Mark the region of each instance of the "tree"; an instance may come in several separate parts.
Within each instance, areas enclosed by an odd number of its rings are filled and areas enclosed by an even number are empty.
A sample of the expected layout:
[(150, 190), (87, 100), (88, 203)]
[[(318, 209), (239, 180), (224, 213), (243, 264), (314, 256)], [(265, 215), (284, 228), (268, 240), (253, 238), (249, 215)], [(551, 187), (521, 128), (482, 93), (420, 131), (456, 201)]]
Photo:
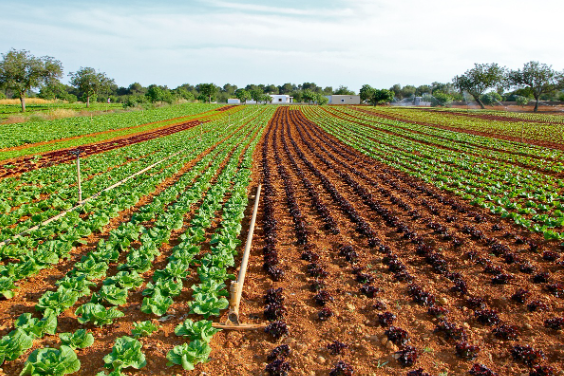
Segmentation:
[(368, 101), (371, 105), (375, 106), (380, 103), (387, 103), (391, 102), (394, 98), (394, 92), (390, 90), (384, 89), (376, 89), (368, 85), (363, 85), (360, 91), (360, 96), (363, 101)]
[(330, 86), (328, 86), (323, 89), (323, 94), (326, 95), (332, 95), (333, 93), (333, 88)]
[(426, 93), (431, 93), (432, 90), (430, 85), (421, 85), (417, 87), (415, 93), (416, 96), (421, 96)]
[(316, 93), (308, 89), (302, 91), (302, 98), (304, 102), (310, 103), (316, 100)]
[(250, 95), (253, 100), (254, 100), (256, 104), (259, 104), (260, 100), (261, 102), (263, 98), (263, 89), (259, 87), (256, 87), (256, 88), (250, 91)]
[(113, 79), (110, 79), (104, 72), (96, 72), (95, 68), (87, 67), (81, 67), (78, 71), (69, 73), (70, 78), (71, 76), (70, 84), (80, 92), (82, 96), (86, 97), (86, 103), (89, 108), (91, 97), (100, 94), (109, 94), (111, 91), (111, 87), (115, 84)]
[(209, 103), (213, 102), (212, 101), (215, 97), (217, 93), (218, 89), (218, 87), (212, 83), (204, 83), (197, 85), (196, 89), (197, 89), (203, 99), (204, 98)]
[(263, 94), (261, 97), (261, 102), (268, 103), (272, 103), (273, 98), (268, 94)]
[(449, 94), (445, 93), (441, 91), (435, 91), (431, 101), (432, 106), (449, 106), (451, 105), (453, 101), (453, 97)]
[(480, 98), (482, 102), (486, 105), (493, 106), (497, 103), (500, 103), (503, 98), (500, 94), (494, 91), (492, 91), (481, 96)]
[(41, 84), (53, 84), (59, 80), (62, 76), (63, 70), (62, 63), (54, 58), (47, 56), (37, 58), (28, 51), (11, 49), (10, 51), (2, 55), (2, 61), (0, 61), (0, 85), (6, 89), (14, 92), (15, 96), (19, 97), (21, 102), (22, 112), (25, 112), (25, 96), (32, 89), (40, 87)]
[(510, 84), (518, 86), (525, 86), (530, 88), (533, 96), (536, 101), (534, 111), (538, 111), (538, 106), (541, 95), (552, 93), (560, 89), (564, 88), (564, 73), (556, 71), (546, 64), (535, 61), (530, 61), (524, 65), (522, 70), (511, 70), (508, 75)]
[(279, 94), (289, 94), (296, 90), (297, 88), (294, 84), (288, 83), (286, 83), (278, 87), (279, 91)]
[(485, 107), (481, 100), (481, 96), (486, 90), (498, 87), (504, 85), (506, 68), (500, 67), (497, 63), (485, 64), (477, 64), (476, 62), (474, 68), (467, 70), (463, 75), (454, 77), (453, 80), (454, 87), (462, 93), (465, 91), (473, 97), (483, 110)]
[(394, 84), (389, 90), (394, 92), (396, 98), (399, 100), (403, 99), (403, 97), (402, 88), (400, 84)]
[(401, 97), (404, 98), (410, 98), (414, 96), (415, 96), (416, 90), (417, 90), (415, 86), (411, 85), (407, 85), (401, 88)]
[(338, 89), (333, 93), (336, 95), (355, 95), (355, 92), (351, 90), (349, 90), (347, 86), (340, 85)]
[(239, 99), (241, 103), (245, 103), (246, 105), (247, 100), (251, 98), (250, 94), (247, 90), (240, 88), (242, 89), (237, 89), (234, 94)]
[(264, 90), (265, 93), (270, 94), (276, 95), (279, 94), (279, 89), (276, 85), (272, 84), (268, 85), (267, 85)]
[(238, 85), (232, 85), (228, 83), (226, 83), (221, 90), (223, 92), (229, 95), (231, 95), (238, 89), (237, 86)]
[(325, 93), (316, 93), (315, 96), (315, 102), (319, 105), (323, 105), (327, 104), (329, 100), (324, 94)]
[(301, 103), (303, 99), (303, 96), (301, 91), (295, 90), (297, 91), (292, 92), (291, 95), (293, 97), (294, 103)]
[(369, 101), (370, 98), (374, 89), (370, 85), (366, 84), (364, 85), (363, 85), (359, 92), (360, 98), (363, 101)]

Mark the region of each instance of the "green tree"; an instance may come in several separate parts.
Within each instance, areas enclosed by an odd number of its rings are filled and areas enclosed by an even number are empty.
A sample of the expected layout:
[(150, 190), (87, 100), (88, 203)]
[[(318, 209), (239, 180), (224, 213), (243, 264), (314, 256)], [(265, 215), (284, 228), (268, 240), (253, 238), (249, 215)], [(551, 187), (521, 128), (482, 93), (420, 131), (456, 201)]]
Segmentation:
[(211, 103), (212, 101), (215, 97), (217, 95), (218, 87), (212, 83), (204, 83), (197, 85), (197, 87), (196, 88), (200, 94), (203, 99), (204, 97), (206, 102)]
[(323, 105), (327, 104), (329, 100), (324, 94), (325, 93), (316, 93), (316, 95), (315, 100), (318, 105)]
[(301, 103), (303, 100), (303, 96), (301, 91), (295, 90), (297, 91), (292, 92), (291, 95), (293, 98), (294, 103)]
[(501, 95), (498, 93), (494, 91), (492, 91), (481, 96), (480, 98), (482, 102), (486, 105), (493, 106), (498, 103), (503, 99)]
[(366, 84), (362, 86), (359, 92), (360, 98), (363, 101), (369, 101), (373, 92), (374, 88), (367, 84)]
[(431, 101), (432, 106), (449, 106), (453, 103), (453, 99), (452, 95), (445, 93), (441, 91), (435, 91)]
[(233, 95), (236, 90), (238, 89), (237, 85), (232, 85), (228, 83), (222, 87), (221, 91), (229, 95)]
[(368, 101), (371, 105), (375, 106), (381, 103), (387, 103), (391, 102), (394, 98), (394, 92), (390, 90), (384, 89), (376, 89), (368, 85), (363, 85), (360, 91), (360, 95), (362, 100)]
[(273, 84), (269, 84), (271, 85), (267, 85), (264, 90), (265, 93), (270, 94), (276, 95), (279, 94), (279, 90), (278, 86), (277, 86)]
[(242, 89), (237, 89), (235, 92), (235, 96), (241, 101), (239, 102), (246, 104), (247, 100), (251, 98), (250, 94), (247, 90), (240, 88)]
[(140, 83), (136, 82), (131, 84), (130, 84), (128, 88), (128, 93), (129, 95), (144, 94), (146, 93), (148, 89), (142, 86)]
[(510, 84), (518, 86), (525, 86), (530, 88), (533, 96), (536, 101), (534, 111), (538, 111), (539, 98), (544, 94), (548, 94), (564, 88), (564, 73), (556, 71), (546, 64), (535, 61), (530, 61), (524, 65), (523, 69), (515, 70), (510, 71), (508, 75)]
[(12, 91), (21, 101), (22, 112), (25, 112), (25, 97), (28, 92), (35, 88), (39, 87), (43, 84), (53, 84), (61, 78), (63, 73), (62, 63), (54, 58), (47, 56), (37, 58), (28, 51), (12, 49), (6, 53), (2, 54), (2, 61), (0, 61), (0, 85), (6, 89)]
[(256, 102), (257, 105), (262, 101), (264, 92), (263, 93), (263, 89), (257, 86), (255, 86), (255, 88), (250, 91), (250, 95), (252, 99)]
[(421, 85), (417, 87), (415, 93), (416, 96), (421, 96), (426, 93), (431, 93), (432, 89), (430, 85)]
[(279, 91), (279, 94), (289, 94), (296, 90), (297, 88), (294, 84), (290, 83), (286, 83), (278, 87)]
[(339, 95), (356, 95), (355, 91), (349, 90), (347, 86), (340, 85), (339, 88), (332, 94)]
[(261, 102), (268, 103), (272, 103), (272, 97), (268, 94), (263, 94), (261, 97)]
[(401, 88), (401, 97), (404, 98), (410, 98), (414, 96), (415, 96), (416, 88), (415, 86), (411, 85), (406, 85)]
[(526, 106), (529, 102), (529, 98), (521, 96), (517, 96), (515, 100), (516, 104), (522, 107)]
[(477, 62), (473, 68), (468, 70), (462, 75), (453, 77), (453, 81), (454, 87), (462, 93), (464, 91), (471, 95), (481, 107), (483, 110), (485, 107), (480, 98), (486, 90), (496, 88), (505, 84), (505, 67), (500, 67), (497, 63), (485, 64), (477, 64)]
[(402, 88), (400, 84), (394, 84), (389, 90), (394, 92), (395, 96), (398, 100), (402, 100), (403, 98)]
[(78, 71), (69, 73), (71, 85), (77, 89), (80, 93), (80, 94), (86, 98), (86, 104), (89, 108), (91, 96), (92, 97), (99, 94), (109, 94), (111, 91), (112, 85), (115, 85), (114, 80), (109, 78), (104, 72), (96, 72), (95, 68), (87, 67), (81, 67)]
[(308, 103), (312, 103), (316, 98), (316, 93), (308, 89), (302, 91), (302, 98), (304, 102)]

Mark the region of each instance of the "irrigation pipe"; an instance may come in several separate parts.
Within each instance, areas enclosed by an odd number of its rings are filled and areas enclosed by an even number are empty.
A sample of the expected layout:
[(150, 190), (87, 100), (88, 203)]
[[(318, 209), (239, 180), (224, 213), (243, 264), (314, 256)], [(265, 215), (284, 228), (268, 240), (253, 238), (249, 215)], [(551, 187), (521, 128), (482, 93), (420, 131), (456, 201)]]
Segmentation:
[(63, 217), (70, 212), (75, 210), (81, 207), (86, 203), (98, 197), (103, 193), (111, 190), (122, 185), (133, 178), (146, 172), (169, 159), (170, 159), (186, 151), (187, 150), (181, 150), (135, 173), (112, 185), (108, 187), (86, 199), (81, 201), (75, 206), (70, 209), (64, 211), (53, 217), (48, 219), (43, 222), (16, 235), (11, 239), (7, 239), (1, 242), (0, 243), (0, 248), (8, 244), (18, 238), (22, 237), (30, 232), (38, 229), (42, 226), (44, 226), (54, 221)]

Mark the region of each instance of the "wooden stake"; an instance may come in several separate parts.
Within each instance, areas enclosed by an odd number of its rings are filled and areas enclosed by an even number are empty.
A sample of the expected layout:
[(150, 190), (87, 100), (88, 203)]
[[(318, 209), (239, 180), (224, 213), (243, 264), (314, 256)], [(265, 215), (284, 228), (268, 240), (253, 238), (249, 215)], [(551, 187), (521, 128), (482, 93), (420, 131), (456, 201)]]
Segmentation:
[(264, 327), (266, 326), (263, 324), (244, 324), (239, 321), (239, 311), (242, 291), (247, 269), (254, 231), (260, 196), (261, 189), (261, 185), (259, 184), (257, 191), (247, 239), (239, 274), (237, 280), (231, 284), (230, 289), (231, 294), (230, 301), (230, 306), (226, 322), (219, 324), (214, 323), (213, 326), (217, 328), (238, 330), (251, 329), (256, 329)]

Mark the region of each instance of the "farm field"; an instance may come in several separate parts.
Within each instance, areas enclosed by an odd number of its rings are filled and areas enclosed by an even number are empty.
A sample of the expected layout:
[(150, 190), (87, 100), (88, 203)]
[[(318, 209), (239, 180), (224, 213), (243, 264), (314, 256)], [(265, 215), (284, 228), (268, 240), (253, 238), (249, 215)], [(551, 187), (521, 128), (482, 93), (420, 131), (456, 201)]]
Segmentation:
[[(17, 375), (50, 362), (75, 375), (378, 375), (557, 375), (564, 367), (564, 262), (561, 245), (564, 240), (564, 143), (554, 135), (562, 133), (562, 118), (555, 115), (502, 115), (492, 112), (356, 106), (257, 106), (183, 105), (143, 116), (120, 114), (104, 115), (64, 133), (69, 120), (24, 125), (25, 138), (13, 130), (0, 140), (0, 213), (0, 374)], [(230, 280), (237, 274), (258, 183), (262, 183), (262, 192), (241, 308), (243, 322), (269, 325), (249, 331), (216, 330), (210, 325), (226, 319)], [(78, 206), (75, 161), (67, 152), (78, 146), (86, 152), (81, 160), (83, 205)], [(35, 226), (64, 211), (69, 213), (45, 225)]]

